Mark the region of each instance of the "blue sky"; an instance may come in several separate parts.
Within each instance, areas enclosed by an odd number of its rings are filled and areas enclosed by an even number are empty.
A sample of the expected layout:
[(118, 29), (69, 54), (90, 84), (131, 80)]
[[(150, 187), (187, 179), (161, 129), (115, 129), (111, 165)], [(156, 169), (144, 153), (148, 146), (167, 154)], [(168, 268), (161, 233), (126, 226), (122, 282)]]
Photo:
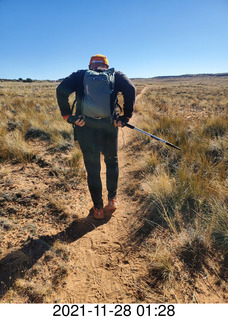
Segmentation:
[(166, 75), (172, 75), (228, 72), (228, 0), (101, 0), (97, 1), (85, 0), (0, 0), (0, 78), (15, 79), (21, 78), (44, 79), (58, 79), (69, 75), (74, 71), (87, 68), (91, 56), (98, 53), (107, 55), (111, 67), (121, 71), (130, 77), (150, 77)]

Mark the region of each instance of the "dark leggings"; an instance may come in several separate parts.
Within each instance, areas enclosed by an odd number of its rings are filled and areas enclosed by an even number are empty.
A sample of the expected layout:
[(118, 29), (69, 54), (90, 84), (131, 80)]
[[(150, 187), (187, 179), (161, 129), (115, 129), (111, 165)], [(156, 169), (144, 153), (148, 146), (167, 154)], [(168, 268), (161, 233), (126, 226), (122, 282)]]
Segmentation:
[(102, 152), (104, 156), (104, 160), (106, 165), (106, 184), (108, 192), (108, 198), (110, 199), (116, 196), (119, 170), (118, 169), (117, 144), (118, 140), (118, 128), (117, 128), (110, 124), (107, 128), (92, 128), (85, 125), (84, 127), (77, 127), (77, 138), (81, 149), (83, 154), (85, 166), (87, 171), (87, 178), (89, 190), (94, 204), (95, 208), (100, 208), (103, 206), (102, 193), (102, 184), (100, 174), (101, 167), (100, 158), (100, 153)]

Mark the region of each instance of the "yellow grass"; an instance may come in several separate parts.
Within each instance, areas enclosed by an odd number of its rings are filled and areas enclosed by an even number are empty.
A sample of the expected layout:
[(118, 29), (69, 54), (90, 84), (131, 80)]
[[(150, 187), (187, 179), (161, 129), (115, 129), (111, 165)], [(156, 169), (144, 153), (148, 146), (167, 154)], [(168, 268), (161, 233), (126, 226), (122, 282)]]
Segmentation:
[(63, 147), (68, 144), (72, 137), (72, 127), (63, 121), (58, 108), (55, 93), (57, 83), (39, 82), (30, 83), (10, 82), (0, 82), (0, 99), (1, 115), (2, 119), (0, 127), (1, 158), (6, 160), (14, 157), (20, 160), (26, 160), (31, 152), (28, 140), (30, 139), (37, 138), (48, 141), (50, 147), (59, 148)]
[(136, 107), (141, 120), (137, 126), (180, 147), (181, 151), (172, 149), (141, 134), (137, 136), (139, 148), (134, 140), (134, 147), (141, 150), (139, 162), (134, 169), (140, 171), (142, 195), (145, 199), (147, 216), (155, 217), (152, 213), (157, 211), (167, 224), (171, 231), (175, 234), (191, 228), (195, 229), (199, 234), (204, 234), (217, 247), (222, 241), (224, 250), (228, 252), (227, 238), (228, 222), (225, 218), (228, 211), (228, 178), (227, 174), (228, 144), (228, 78), (201, 77), (203, 78), (193, 78), (150, 80), (149, 85)]

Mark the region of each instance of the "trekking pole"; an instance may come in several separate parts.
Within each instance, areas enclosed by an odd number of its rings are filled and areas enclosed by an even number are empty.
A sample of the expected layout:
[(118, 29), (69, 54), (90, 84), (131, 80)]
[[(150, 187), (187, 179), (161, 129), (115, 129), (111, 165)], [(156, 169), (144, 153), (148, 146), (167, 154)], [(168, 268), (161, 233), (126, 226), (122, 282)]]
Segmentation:
[(168, 145), (169, 146), (179, 150), (181, 150), (180, 148), (174, 145), (169, 142), (166, 141), (151, 134), (140, 129), (135, 127), (135, 126), (132, 125), (127, 123), (125, 126), (131, 129), (134, 129), (151, 137), (152, 138), (153, 138)]

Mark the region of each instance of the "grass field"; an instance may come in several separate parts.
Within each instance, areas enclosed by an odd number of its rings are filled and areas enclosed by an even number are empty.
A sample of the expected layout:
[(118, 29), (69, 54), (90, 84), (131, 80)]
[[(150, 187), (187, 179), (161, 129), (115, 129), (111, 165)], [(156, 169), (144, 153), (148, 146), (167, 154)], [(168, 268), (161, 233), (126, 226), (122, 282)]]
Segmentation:
[(139, 117), (138, 127), (174, 144), (180, 147), (181, 151), (175, 150), (160, 143), (143, 134), (138, 134), (129, 149), (134, 159), (133, 182), (129, 187), (131, 194), (141, 197), (142, 201), (140, 210), (143, 217), (142, 227), (133, 235), (141, 241), (156, 235), (155, 230), (168, 230), (172, 241), (166, 243), (152, 260), (150, 269), (158, 274), (159, 279), (172, 281), (175, 273), (175, 258), (179, 258), (189, 270), (190, 278), (194, 274), (200, 274), (209, 261), (217, 260), (212, 252), (219, 252), (220, 267), (216, 271), (223, 278), (227, 278), (228, 242), (228, 132), (228, 78), (200, 77), (197, 78), (167, 79), (154, 80), (147, 84), (147, 90), (141, 98), (136, 110)]
[[(206, 293), (210, 285), (219, 295), (219, 301), (224, 302), (228, 300), (228, 293), (226, 289), (228, 274), (228, 135), (228, 77), (204, 76), (174, 78), (133, 80), (136, 87), (137, 94), (142, 93), (135, 107), (136, 126), (180, 147), (181, 152), (142, 134), (132, 131), (132, 138), (129, 144), (125, 146), (130, 166), (129, 175), (126, 179), (126, 201), (137, 201), (137, 209), (138, 223), (131, 226), (129, 230), (129, 241), (136, 250), (142, 249), (147, 257), (147, 273), (139, 282), (137, 301), (145, 301), (145, 297), (156, 297), (156, 301), (175, 301), (198, 302), (194, 295), (197, 281), (204, 281), (200, 289), (205, 296), (204, 302), (213, 302)], [(41, 256), (32, 254), (33, 264), (28, 258), (28, 250), (32, 250), (30, 244), (23, 252), (15, 250), (13, 258), (10, 252), (28, 237), (35, 237), (46, 234), (54, 228), (60, 231), (69, 225), (73, 209), (77, 213), (80, 203), (75, 200), (72, 208), (72, 192), (83, 190), (85, 183), (85, 173), (82, 163), (82, 156), (78, 147), (74, 145), (71, 126), (62, 120), (57, 104), (55, 93), (57, 82), (36, 82), (29, 83), (6, 81), (0, 81), (0, 108), (1, 112), (0, 133), (0, 231), (1, 254), (0, 269), (5, 276), (0, 279), (5, 285), (0, 289), (3, 296), (3, 302), (46, 302), (51, 289), (61, 285), (69, 273), (67, 244), (55, 243), (51, 252), (44, 246), (41, 251), (45, 254), (44, 261), (53, 261), (52, 267), (54, 271), (40, 263), (34, 264)], [(35, 288), (32, 280), (39, 272), (43, 273), (47, 270), (49, 286), (40, 284)], [(177, 300), (178, 293), (185, 298)], [(8, 274), (12, 279), (5, 279)], [(6, 269), (12, 270), (7, 274)]]

